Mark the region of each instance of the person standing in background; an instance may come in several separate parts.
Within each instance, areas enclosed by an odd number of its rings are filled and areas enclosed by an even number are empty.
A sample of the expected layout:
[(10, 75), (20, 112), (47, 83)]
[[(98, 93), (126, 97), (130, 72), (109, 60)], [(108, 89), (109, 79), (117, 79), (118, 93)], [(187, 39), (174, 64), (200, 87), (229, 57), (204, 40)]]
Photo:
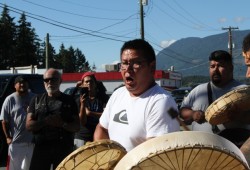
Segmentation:
[(34, 145), (32, 142), (32, 133), (26, 130), (25, 125), (27, 113), (27, 108), (31, 99), (35, 94), (29, 91), (29, 84), (26, 78), (22, 76), (19, 76), (15, 78), (14, 86), (17, 91), (11, 94), (12, 95), (7, 96), (3, 104), (1, 111), (1, 115), (0, 120), (2, 120), (2, 125), (3, 131), (6, 137), (7, 144), (9, 145), (8, 154), (7, 170), (29, 170), (30, 163), (33, 151)]
[(242, 45), (242, 54), (244, 58), (244, 61), (247, 67), (246, 77), (249, 78), (250, 78), (250, 32), (246, 37), (245, 35)]
[[(242, 45), (242, 55), (244, 58), (245, 65), (247, 66), (246, 77), (249, 78), (250, 78), (250, 33), (244, 37)], [(250, 165), (250, 135), (249, 137), (244, 143), (241, 147), (240, 149), (244, 155), (249, 165)], [(247, 117), (247, 115), (250, 115), (250, 114), (242, 114), (241, 117), (241, 121), (244, 121), (250, 124), (250, 116)]]
[(73, 98), (69, 95), (63, 93), (59, 90), (62, 80), (60, 72), (56, 69), (50, 68), (44, 74), (44, 85), (47, 92), (37, 96), (32, 99), (29, 106), (28, 113), (26, 121), (26, 127), (28, 130), (33, 132), (34, 140), (35, 145), (33, 155), (31, 161), (30, 170), (49, 170), (52, 165), (54, 170), (61, 161), (73, 151), (74, 143), (74, 133), (78, 131), (80, 127), (80, 123), (76, 104)]
[[(235, 119), (229, 122), (223, 124), (217, 125), (212, 125), (205, 120), (205, 112), (208, 107), (217, 99), (227, 93), (237, 88), (246, 87), (246, 85), (234, 79), (233, 72), (234, 69), (232, 56), (226, 51), (222, 50), (216, 50), (211, 53), (209, 57), (209, 70), (210, 82), (201, 84), (194, 88), (183, 101), (180, 109), (181, 117), (187, 122), (192, 123), (192, 131), (204, 131), (220, 135), (226, 138), (235, 144), (239, 147), (242, 143), (241, 140), (245, 138), (243, 132), (241, 137), (237, 130), (241, 130), (244, 132), (248, 131), (248, 128), (246, 124), (240, 122)], [(238, 114), (237, 111), (233, 114), (239, 117), (239, 112)]]
[(78, 104), (80, 121), (81, 123), (80, 131), (76, 132), (74, 142), (76, 148), (78, 148), (82, 146), (87, 142), (92, 142), (93, 140), (93, 136), (96, 126), (99, 122), (99, 119), (102, 114), (103, 111), (109, 98), (109, 97), (106, 93), (106, 89), (103, 84), (102, 82), (96, 80), (96, 79), (94, 74), (90, 72), (85, 72), (81, 78), (81, 81), (77, 82), (76, 89), (74, 93), (71, 95), (75, 95), (76, 90), (80, 90), (80, 96), (75, 99)]

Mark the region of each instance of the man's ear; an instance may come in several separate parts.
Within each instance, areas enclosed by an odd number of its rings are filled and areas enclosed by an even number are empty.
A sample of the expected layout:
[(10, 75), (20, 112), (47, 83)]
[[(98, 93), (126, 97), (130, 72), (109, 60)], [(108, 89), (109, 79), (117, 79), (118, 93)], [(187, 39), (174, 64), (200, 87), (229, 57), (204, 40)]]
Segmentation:
[(156, 69), (156, 61), (152, 61), (150, 64), (151, 72), (154, 73)]
[(242, 55), (245, 59), (246, 57), (246, 53), (244, 52), (242, 52)]

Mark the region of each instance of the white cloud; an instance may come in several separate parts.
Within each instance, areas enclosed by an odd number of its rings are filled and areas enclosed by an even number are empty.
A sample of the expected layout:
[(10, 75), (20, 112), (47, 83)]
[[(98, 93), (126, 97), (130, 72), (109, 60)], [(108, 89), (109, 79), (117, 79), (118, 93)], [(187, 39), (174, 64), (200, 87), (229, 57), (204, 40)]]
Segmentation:
[(164, 48), (168, 47), (169, 46), (175, 42), (177, 41), (175, 40), (163, 40), (160, 44), (161, 47)]
[(250, 18), (242, 17), (237, 17), (233, 20), (238, 23), (242, 23)]
[(121, 62), (118, 60), (114, 61), (113, 60), (112, 64), (117, 64)]
[(222, 17), (222, 19), (221, 17), (218, 21), (219, 23), (223, 23), (227, 22), (227, 18)]

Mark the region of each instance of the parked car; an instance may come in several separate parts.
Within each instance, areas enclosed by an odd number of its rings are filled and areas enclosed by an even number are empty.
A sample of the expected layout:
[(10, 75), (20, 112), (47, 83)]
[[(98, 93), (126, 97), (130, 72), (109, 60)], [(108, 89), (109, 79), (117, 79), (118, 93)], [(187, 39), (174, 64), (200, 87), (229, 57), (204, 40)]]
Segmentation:
[(179, 109), (185, 96), (189, 95), (187, 94), (193, 89), (190, 87), (181, 87), (181, 88), (173, 90), (172, 92), (171, 90), (171, 94), (175, 101), (176, 101), (178, 107)]
[[(28, 79), (29, 81), (29, 87), (32, 92), (38, 94), (45, 92), (44, 84), (43, 81), (43, 77), (42, 75), (34, 74), (0, 74), (0, 108), (2, 108), (2, 105), (6, 97), (15, 91), (14, 85), (14, 81), (17, 76), (22, 75)], [(2, 129), (2, 123), (0, 123), (0, 161), (1, 165), (6, 165), (8, 147), (5, 136)]]
[[(69, 87), (65, 89), (64, 92), (65, 94), (72, 95), (72, 94), (76, 87)], [(80, 95), (80, 93), (78, 90), (75, 95)]]

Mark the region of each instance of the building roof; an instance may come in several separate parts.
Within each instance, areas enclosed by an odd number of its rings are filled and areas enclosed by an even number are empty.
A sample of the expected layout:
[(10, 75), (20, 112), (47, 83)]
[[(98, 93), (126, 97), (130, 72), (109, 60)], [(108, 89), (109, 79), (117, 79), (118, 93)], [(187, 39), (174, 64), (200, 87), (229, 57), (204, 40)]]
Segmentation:
[[(102, 81), (111, 81), (118, 80), (116, 81), (122, 80), (122, 77), (120, 72), (95, 72), (94, 74), (97, 80)], [(175, 79), (173, 80), (181, 79), (181, 74), (176, 72), (172, 72), (160, 70), (156, 70), (155, 73), (155, 79)], [(84, 73), (63, 73), (62, 76), (63, 81), (67, 82), (68, 81), (77, 81), (81, 80), (81, 78)]]

